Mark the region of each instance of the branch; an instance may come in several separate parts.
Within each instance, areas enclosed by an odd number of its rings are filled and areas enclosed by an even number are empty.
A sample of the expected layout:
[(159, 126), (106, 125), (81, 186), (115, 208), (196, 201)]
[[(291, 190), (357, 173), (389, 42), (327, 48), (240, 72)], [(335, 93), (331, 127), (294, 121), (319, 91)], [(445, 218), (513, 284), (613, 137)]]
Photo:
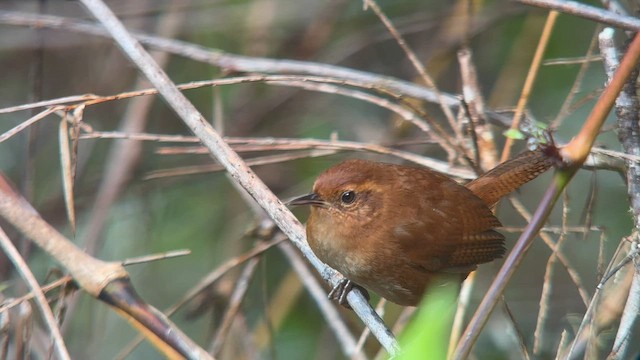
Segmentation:
[(567, 145), (559, 151), (563, 164), (556, 173), (552, 182), (546, 192), (532, 219), (519, 239), (494, 280), (470, 322), (454, 354), (453, 359), (466, 359), (504, 290), (508, 282), (526, 253), (543, 224), (560, 194), (584, 162), (619, 93), (640, 59), (640, 36), (636, 35), (613, 78), (601, 95), (577, 136)]
[[(246, 190), (270, 216), (279, 227), (303, 253), (324, 279), (335, 285), (342, 279), (341, 275), (321, 262), (313, 253), (306, 242), (304, 228), (294, 216), (232, 149), (176, 87), (164, 72), (153, 60), (136, 39), (130, 34), (107, 6), (101, 0), (80, 0), (87, 8), (106, 28), (114, 40), (146, 76), (177, 114), (209, 150), (214, 157), (225, 167), (234, 180)], [(391, 355), (395, 355), (399, 351), (396, 340), (360, 293), (352, 291), (347, 298), (352, 307)]]
[[(616, 101), (615, 108), (618, 119), (618, 137), (623, 147), (625, 153), (636, 156), (640, 155), (640, 140), (637, 135), (640, 131), (639, 118), (639, 110), (640, 106), (637, 95), (636, 84), (638, 72), (636, 67), (635, 76), (630, 77)], [(628, 348), (630, 335), (638, 316), (638, 311), (640, 307), (640, 268), (636, 267), (631, 287), (615, 339), (611, 356), (612, 360), (624, 358)], [(628, 191), (634, 223), (636, 230), (640, 229), (640, 164), (635, 161), (626, 161), (626, 174)], [(602, 31), (600, 35), (600, 45), (604, 60), (605, 70), (610, 81), (615, 71), (620, 66), (616, 47), (614, 43), (614, 31), (610, 27)]]
[(28, 266), (2, 228), (0, 228), (0, 248), (2, 248), (14, 265), (18, 272), (27, 284), (32, 294), (34, 295), (36, 307), (40, 310), (42, 317), (52, 339), (54, 351), (59, 359), (71, 359), (66, 347), (58, 326), (54, 315), (44, 294), (34, 275), (30, 270)]
[(640, 31), (640, 20), (634, 17), (626, 16), (587, 5), (573, 1), (563, 0), (514, 0), (517, 2), (524, 4), (536, 6), (557, 11), (581, 17), (624, 29), (636, 31)]
[[(336, 78), (367, 83), (372, 86), (384, 89), (392, 93), (396, 93), (434, 103), (438, 101), (434, 92), (430, 89), (405, 81), (390, 77), (333, 65), (303, 61), (289, 60), (280, 60), (245, 56), (228, 53), (224, 51), (205, 47), (171, 39), (130, 32), (142, 44), (180, 56), (212, 65), (231, 72), (242, 72), (280, 74), (287, 73), (312, 75)], [(0, 23), (22, 26), (59, 29), (102, 37), (111, 37), (108, 31), (102, 27), (93, 23), (55, 16), (39, 15), (21, 12), (0, 11)], [(490, 111), (486, 111), (489, 118), (502, 126), (508, 126), (510, 119), (503, 115)], [(442, 93), (442, 100), (448, 106), (456, 108), (460, 105), (459, 99), (452, 94)]]

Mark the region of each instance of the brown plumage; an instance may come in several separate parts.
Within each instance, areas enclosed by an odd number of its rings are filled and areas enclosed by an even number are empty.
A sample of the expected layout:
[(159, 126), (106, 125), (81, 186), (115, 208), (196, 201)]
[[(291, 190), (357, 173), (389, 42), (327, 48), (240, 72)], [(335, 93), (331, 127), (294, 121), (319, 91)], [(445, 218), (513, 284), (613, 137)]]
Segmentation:
[(479, 264), (489, 262), (504, 254), (504, 236), (493, 229), (502, 226), (490, 209), (499, 199), (550, 168), (553, 160), (540, 151), (526, 153), (502, 164), (465, 186), (443, 175), (428, 169), (359, 160), (348, 160), (328, 169), (319, 176), (313, 187), (313, 193), (291, 201), (291, 205), (312, 205), (307, 227), (307, 236), (309, 244), (318, 258), (339, 271), (348, 279), (373, 291), (396, 304), (415, 306), (419, 302), (428, 284), (439, 281), (462, 281)]

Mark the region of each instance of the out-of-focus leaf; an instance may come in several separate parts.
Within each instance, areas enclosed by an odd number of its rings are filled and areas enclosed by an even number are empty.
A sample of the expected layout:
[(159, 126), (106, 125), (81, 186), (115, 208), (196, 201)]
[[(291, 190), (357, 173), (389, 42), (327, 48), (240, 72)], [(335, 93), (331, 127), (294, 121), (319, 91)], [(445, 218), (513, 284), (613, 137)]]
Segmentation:
[(456, 302), (459, 286), (455, 282), (451, 282), (443, 286), (437, 286), (429, 289), (418, 310), (417, 315), (400, 337), (401, 346), (403, 351), (399, 359), (406, 360), (431, 359), (435, 360), (442, 359), (446, 359), (451, 328), (456, 308)]

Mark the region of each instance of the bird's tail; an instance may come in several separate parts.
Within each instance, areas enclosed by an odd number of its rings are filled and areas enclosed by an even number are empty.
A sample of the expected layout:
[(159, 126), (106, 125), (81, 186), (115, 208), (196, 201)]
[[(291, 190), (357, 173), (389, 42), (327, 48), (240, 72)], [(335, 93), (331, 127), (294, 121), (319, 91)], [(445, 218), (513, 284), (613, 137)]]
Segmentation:
[(556, 162), (555, 157), (550, 150), (554, 148), (553, 146), (533, 151), (527, 151), (510, 160), (500, 164), (491, 170), (465, 185), (473, 193), (484, 201), (487, 205), (492, 206), (496, 203), (504, 196), (510, 193), (524, 184), (534, 179), (547, 170)]

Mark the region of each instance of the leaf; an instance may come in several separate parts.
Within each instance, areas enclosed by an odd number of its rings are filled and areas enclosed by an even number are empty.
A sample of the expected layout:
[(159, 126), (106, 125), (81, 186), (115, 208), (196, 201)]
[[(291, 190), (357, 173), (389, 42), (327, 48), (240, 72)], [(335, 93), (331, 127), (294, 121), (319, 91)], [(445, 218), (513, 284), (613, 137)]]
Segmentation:
[(419, 308), (416, 316), (403, 333), (400, 338), (401, 347), (403, 351), (397, 359), (406, 360), (431, 359), (435, 360), (447, 358), (447, 353), (451, 329), (456, 309), (457, 299), (459, 288), (459, 284), (453, 281), (444, 285), (432, 287), (428, 290)]

